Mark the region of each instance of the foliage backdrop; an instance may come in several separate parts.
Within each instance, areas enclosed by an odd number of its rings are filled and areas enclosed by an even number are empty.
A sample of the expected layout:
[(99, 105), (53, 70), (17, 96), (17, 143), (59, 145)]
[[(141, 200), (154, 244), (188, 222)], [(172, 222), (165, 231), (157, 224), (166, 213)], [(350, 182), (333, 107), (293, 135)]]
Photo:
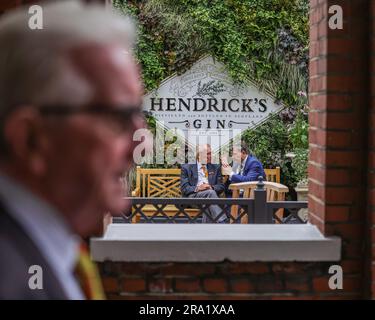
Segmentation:
[[(157, 88), (162, 80), (175, 73), (181, 74), (204, 54), (210, 54), (225, 64), (233, 80), (241, 85), (252, 79), (261, 87), (270, 90), (278, 101), (282, 102), (286, 107), (282, 112), (254, 130), (245, 131), (244, 138), (257, 157), (268, 167), (282, 166), (282, 182), (291, 187), (306, 176), (308, 140), (307, 109), (306, 101), (308, 70), (308, 0), (147, 0), (139, 1), (114, 0), (114, 6), (123, 13), (132, 15), (139, 28), (136, 56), (142, 67), (142, 74), (146, 91)], [(153, 125), (152, 118), (149, 124)]]

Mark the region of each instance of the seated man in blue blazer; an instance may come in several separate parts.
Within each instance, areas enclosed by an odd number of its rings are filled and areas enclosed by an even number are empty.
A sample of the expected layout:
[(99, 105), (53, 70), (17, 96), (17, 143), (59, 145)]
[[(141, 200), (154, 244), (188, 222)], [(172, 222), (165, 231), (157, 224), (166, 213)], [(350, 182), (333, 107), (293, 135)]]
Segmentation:
[[(231, 183), (236, 183), (253, 181), (257, 181), (260, 175), (265, 179), (266, 177), (263, 167), (259, 160), (254, 156), (250, 152), (246, 144), (242, 143), (240, 148), (235, 146), (233, 149), (233, 168), (223, 158), (222, 161), (223, 171), (228, 174), (227, 188)], [(225, 194), (229, 195), (232, 193), (227, 189)]]
[[(181, 192), (183, 197), (196, 198), (218, 198), (225, 188), (224, 184), (222, 180), (221, 167), (219, 164), (211, 164), (211, 149), (210, 145), (202, 145), (198, 147), (196, 163), (182, 165), (181, 170)], [(227, 223), (227, 217), (225, 214), (221, 215), (222, 209), (217, 205), (209, 205), (209, 212), (211, 219), (204, 213), (202, 223), (209, 223), (214, 220), (220, 223)]]

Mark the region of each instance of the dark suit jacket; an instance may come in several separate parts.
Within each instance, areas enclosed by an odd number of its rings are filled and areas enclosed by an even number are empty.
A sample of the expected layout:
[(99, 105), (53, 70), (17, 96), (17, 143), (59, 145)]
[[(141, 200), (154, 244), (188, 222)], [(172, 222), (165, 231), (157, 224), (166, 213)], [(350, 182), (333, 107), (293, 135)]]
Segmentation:
[(233, 174), (230, 182), (233, 183), (246, 182), (253, 181), (257, 181), (259, 176), (263, 176), (265, 180), (266, 176), (262, 165), (258, 159), (256, 157), (249, 155), (244, 166), (243, 174)]
[[(32, 241), (26, 234), (22, 228), (6, 211), (0, 203), (0, 299), (30, 299), (34, 300), (39, 299), (67, 299), (67, 298), (57, 279), (53, 273), (49, 265)], [(27, 272), (32, 265), (39, 265), (43, 271), (43, 289), (39, 290), (37, 289), (33, 290), (29, 288), (29, 280), (32, 275)]]
[[(198, 170), (196, 162), (195, 164), (186, 164), (182, 165), (181, 170), (181, 192), (183, 197), (186, 197), (195, 192), (196, 187), (198, 182)], [(218, 195), (223, 192), (225, 188), (222, 177), (221, 170), (221, 166), (216, 164), (207, 164), (208, 178), (208, 182)]]

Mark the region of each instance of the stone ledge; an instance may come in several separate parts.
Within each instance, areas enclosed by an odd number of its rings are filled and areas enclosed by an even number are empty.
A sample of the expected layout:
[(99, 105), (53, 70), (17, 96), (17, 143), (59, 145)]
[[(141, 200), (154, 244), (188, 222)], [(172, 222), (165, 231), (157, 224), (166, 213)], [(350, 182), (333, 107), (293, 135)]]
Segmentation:
[(250, 225), (178, 224), (110, 224), (103, 238), (91, 238), (91, 253), (93, 260), (100, 262), (105, 261), (150, 262), (216, 262), (225, 260), (242, 262), (261, 261), (339, 261), (341, 256), (341, 239), (337, 237), (324, 237), (316, 227), (310, 224), (300, 225)]

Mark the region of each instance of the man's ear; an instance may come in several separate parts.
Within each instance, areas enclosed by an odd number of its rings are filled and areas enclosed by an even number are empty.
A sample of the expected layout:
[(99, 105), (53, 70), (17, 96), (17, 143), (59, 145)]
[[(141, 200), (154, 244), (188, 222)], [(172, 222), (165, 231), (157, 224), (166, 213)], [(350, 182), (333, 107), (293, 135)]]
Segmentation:
[(39, 149), (40, 145), (39, 141), (41, 137), (40, 135), (41, 127), (41, 121), (39, 113), (33, 107), (21, 107), (10, 114), (5, 122), (4, 129), (5, 141), (9, 146), (9, 150), (12, 161), (20, 162), (35, 174), (42, 174), (45, 169), (45, 162)]

